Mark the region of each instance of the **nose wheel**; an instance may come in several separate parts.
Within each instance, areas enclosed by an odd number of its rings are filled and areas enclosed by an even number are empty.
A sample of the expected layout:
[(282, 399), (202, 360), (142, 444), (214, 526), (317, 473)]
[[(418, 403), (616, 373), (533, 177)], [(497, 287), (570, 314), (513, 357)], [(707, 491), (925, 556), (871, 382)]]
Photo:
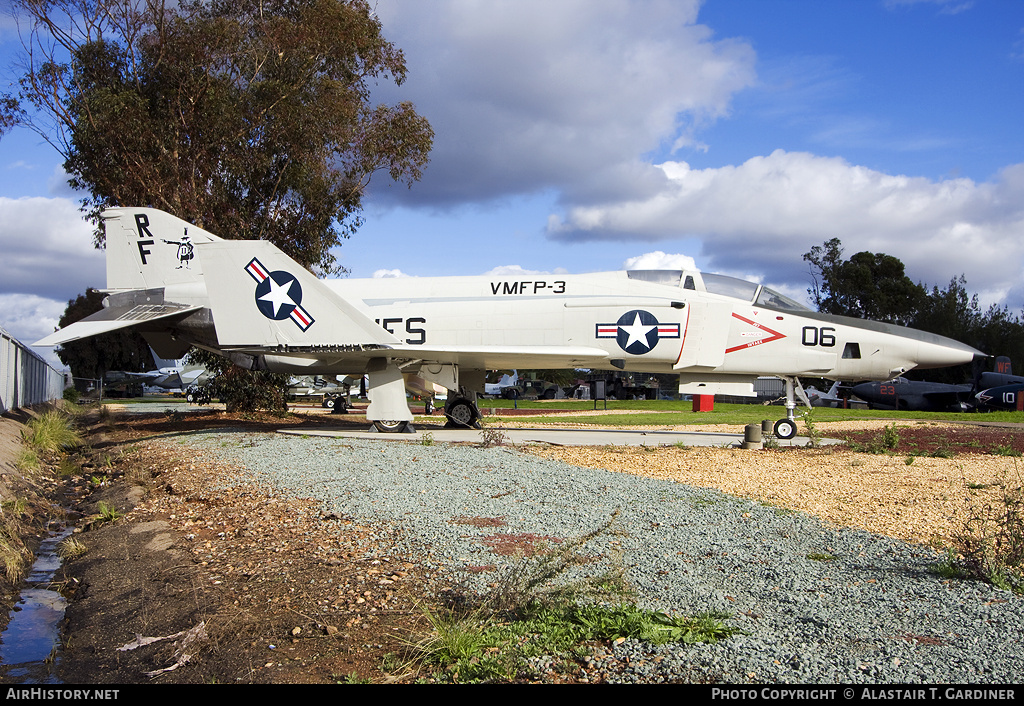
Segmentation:
[(797, 428), (795, 420), (795, 411), (797, 404), (797, 395), (810, 408), (810, 402), (798, 378), (791, 376), (781, 376), (785, 382), (786, 392), (786, 400), (785, 405), (787, 413), (787, 417), (776, 422), (774, 426), (774, 434), (776, 438), (786, 440), (791, 439), (796, 436)]
[(796, 434), (797, 428), (796, 423), (792, 420), (787, 418), (777, 421), (774, 426), (774, 434), (777, 438), (787, 440), (793, 438)]

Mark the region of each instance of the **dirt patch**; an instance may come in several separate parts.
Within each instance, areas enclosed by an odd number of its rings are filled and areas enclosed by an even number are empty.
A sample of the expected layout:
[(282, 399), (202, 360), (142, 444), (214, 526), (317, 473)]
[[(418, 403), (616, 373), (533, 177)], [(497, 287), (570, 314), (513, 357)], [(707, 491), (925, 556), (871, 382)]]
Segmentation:
[[(19, 432), (0, 433), (0, 455), (5, 493), (15, 496), (32, 488), (78, 513), (85, 554), (64, 564), (61, 582), (69, 600), (63, 644), (54, 677), (64, 683), (321, 683), (344, 681), (404, 682), (417, 677), (401, 667), (400, 653), (408, 636), (427, 629), (418, 605), (431, 605), (440, 587), (418, 558), (397, 554), (390, 528), (366, 526), (346, 517), (325, 514), (312, 500), (280, 496), (251, 482), (231, 466), (183, 455), (176, 436), (237, 428), (240, 441), (287, 426), (349, 425), (363, 429), (366, 421), (332, 416), (244, 419), (221, 413), (198, 415), (176, 413), (124, 418), (92, 427), (91, 449), (79, 472), (61, 478), (51, 466), (26, 481), (12, 462), (20, 448)], [(896, 447), (878, 455), (831, 449), (801, 449), (754, 452), (709, 448), (559, 448), (533, 451), (573, 463), (711, 487), (911, 541), (937, 543), (950, 535), (966, 497), (987, 492), (1000, 476), (1016, 472), (1015, 451), (1024, 451), (1024, 433), (1012, 429), (940, 424), (900, 424)], [(866, 444), (885, 431), (885, 424), (820, 425), (822, 433)], [(499, 527), (504, 518), (458, 518), (459, 523)], [(117, 510), (112, 518), (101, 513), (100, 503)]]
[[(90, 459), (82, 474), (62, 479), (68, 501), (87, 530), (73, 535), (86, 547), (82, 557), (65, 562), (59, 583), (69, 600), (63, 644), (53, 675), (63, 683), (325, 683), (349, 680), (389, 681), (398, 670), (385, 656), (401, 652), (402, 639), (420, 628), (417, 604), (427, 592), (414, 564), (392, 554), (386, 531), (365, 527), (343, 517), (325, 516), (312, 501), (282, 497), (240, 480), (234, 469), (181, 455), (172, 443), (178, 434), (230, 427), (254, 434), (312, 420), (240, 419), (215, 414), (199, 416), (165, 415), (122, 421), (94, 435)], [(116, 510), (115, 519), (105, 519), (99, 504)], [(53, 469), (44, 469), (39, 477), (52, 477)]]

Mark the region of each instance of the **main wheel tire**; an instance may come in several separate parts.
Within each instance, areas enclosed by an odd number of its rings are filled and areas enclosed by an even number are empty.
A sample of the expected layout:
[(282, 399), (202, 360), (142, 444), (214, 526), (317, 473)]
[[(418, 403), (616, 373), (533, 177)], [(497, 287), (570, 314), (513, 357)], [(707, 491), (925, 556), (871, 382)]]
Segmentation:
[(774, 426), (774, 433), (777, 438), (789, 440), (796, 435), (797, 428), (795, 422), (787, 418), (777, 421)]
[(373, 424), (375, 425), (380, 432), (387, 433), (396, 433), (402, 431), (405, 427), (407, 423), (405, 420), (374, 420)]
[(467, 427), (471, 427), (475, 418), (475, 414), (472, 406), (469, 402), (461, 401), (453, 404), (446, 412), (446, 416), (454, 423), (460, 426)]
[(328, 397), (324, 399), (323, 405), (325, 408), (332, 409), (335, 407), (336, 401), (335, 397)]

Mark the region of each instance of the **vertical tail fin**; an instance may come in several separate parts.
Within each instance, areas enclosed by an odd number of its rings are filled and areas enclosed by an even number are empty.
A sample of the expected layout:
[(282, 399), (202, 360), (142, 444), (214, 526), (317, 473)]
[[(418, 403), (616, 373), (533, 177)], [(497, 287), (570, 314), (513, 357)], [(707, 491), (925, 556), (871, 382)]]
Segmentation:
[(200, 228), (167, 213), (152, 208), (114, 208), (103, 211), (103, 220), (106, 236), (107, 290), (153, 289), (170, 285), (202, 282), (203, 276), (201, 264), (195, 256), (194, 245), (222, 240)]
[(1012, 367), (1010, 358), (1006, 356), (998, 356), (995, 361), (995, 372), (1008, 375), (1012, 375)]

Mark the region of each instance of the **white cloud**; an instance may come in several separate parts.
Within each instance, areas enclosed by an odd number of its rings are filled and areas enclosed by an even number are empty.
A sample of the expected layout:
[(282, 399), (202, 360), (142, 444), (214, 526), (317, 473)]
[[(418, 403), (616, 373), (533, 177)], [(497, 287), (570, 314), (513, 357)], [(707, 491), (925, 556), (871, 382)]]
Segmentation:
[(106, 281), (104, 253), (92, 245), (92, 226), (87, 223), (73, 201), (60, 198), (31, 198), (13, 199), (0, 197), (0, 250), (3, 254), (0, 264), (0, 293), (30, 294), (65, 301), (85, 292), (88, 287), (103, 287)]
[[(0, 311), (5, 312), (4, 319), (0, 322), (0, 326), (16, 339), (27, 346), (51, 333), (57, 328), (58, 322), (66, 307), (67, 302), (54, 300), (32, 295), (8, 294), (0, 293)], [(63, 369), (63, 365), (56, 356), (52, 347), (31, 349), (57, 369)]]
[(566, 274), (568, 272), (563, 268), (556, 268), (552, 271), (536, 270), (526, 269), (519, 265), (501, 265), (493, 268), (484, 273), (483, 276), (510, 276), (514, 277), (524, 275)]
[(623, 264), (623, 270), (659, 270), (663, 269), (674, 270), (698, 270), (695, 261), (692, 257), (681, 254), (670, 254), (660, 251), (655, 251), (627, 259)]
[(653, 241), (699, 236), (704, 242), (703, 256), (717, 269), (774, 271), (790, 282), (807, 269), (800, 256), (812, 246), (838, 236), (848, 256), (862, 250), (892, 254), (904, 261), (912, 278), (944, 286), (953, 275), (966, 274), (970, 286), (983, 292), (1005, 290), (1020, 278), (1024, 244), (1024, 163), (1006, 168), (991, 182), (977, 183), (966, 178), (936, 181), (921, 177), (894, 176), (850, 164), (841, 159), (778, 150), (765, 157), (755, 157), (738, 166), (694, 170), (684, 162), (667, 162), (659, 166), (666, 177), (664, 187), (639, 198), (606, 205), (571, 208), (563, 219), (554, 215), (549, 221), (549, 235), (564, 240), (629, 239)]
[(974, 0), (886, 0), (885, 4), (887, 8), (892, 9), (917, 5), (930, 5), (936, 7), (941, 14), (947, 14), (952, 15), (961, 13), (974, 7)]
[(406, 274), (398, 269), (378, 269), (372, 273), (372, 278), (402, 278), (412, 276)]
[(398, 90), (381, 88), (381, 100), (410, 99), (436, 130), (435, 144), (423, 182), (410, 191), (394, 189), (393, 196), (436, 204), (481, 200), (553, 187), (587, 200), (630, 191), (662, 176), (637, 157), (650, 151), (693, 142), (693, 129), (726, 114), (733, 94), (754, 82), (754, 53), (747, 44), (715, 38), (707, 27), (696, 24), (699, 1), (657, 0), (638, 2), (582, 0), (515, 0), (480, 2), (382, 0), (375, 6), (389, 38), (406, 53), (410, 80)]

